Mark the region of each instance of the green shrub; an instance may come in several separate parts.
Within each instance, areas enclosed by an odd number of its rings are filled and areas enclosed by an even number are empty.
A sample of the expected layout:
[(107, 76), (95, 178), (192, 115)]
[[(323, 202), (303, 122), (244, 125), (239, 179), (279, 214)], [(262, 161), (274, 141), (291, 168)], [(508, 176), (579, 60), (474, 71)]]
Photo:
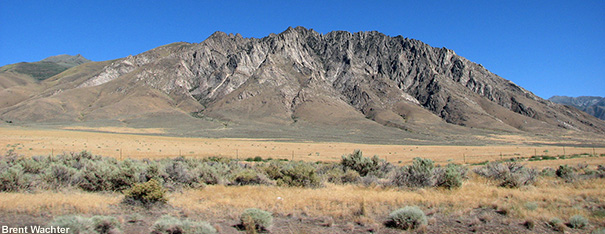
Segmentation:
[(42, 158), (38, 157), (34, 157), (30, 158), (23, 158), (19, 160), (19, 164), (23, 167), (23, 171), (24, 173), (33, 174), (41, 174), (44, 170), (44, 169), (48, 167), (48, 164), (44, 162)]
[(282, 177), (277, 180), (278, 185), (283, 185), (297, 187), (318, 187), (320, 184), (320, 179), (316, 172), (316, 168), (312, 164), (303, 162), (293, 162), (291, 163), (285, 164), (281, 170)]
[(92, 222), (90, 219), (86, 218), (76, 215), (69, 215), (67, 216), (61, 216), (54, 219), (49, 223), (49, 226), (58, 226), (62, 228), (69, 228), (69, 234), (89, 234), (95, 232), (93, 228)]
[(220, 162), (206, 162), (208, 163), (203, 163), (199, 165), (194, 169), (193, 173), (198, 179), (199, 183), (208, 184), (228, 184), (229, 180), (227, 179), (229, 174), (236, 170), (238, 168), (232, 168), (231, 164)]
[(272, 225), (273, 219), (272, 214), (266, 211), (254, 208), (249, 208), (244, 211), (241, 215), (240, 220), (240, 226), (246, 230), (253, 231), (251, 230), (260, 231), (268, 231)]
[(403, 208), (392, 212), (389, 215), (386, 225), (390, 227), (406, 230), (411, 229), (415, 229), (428, 223), (425, 213), (419, 208), (415, 206), (407, 206)]
[(599, 229), (595, 229), (590, 233), (593, 234), (605, 234), (605, 228), (597, 228)]
[(165, 191), (160, 184), (160, 183), (153, 179), (147, 182), (135, 184), (132, 188), (124, 191), (125, 196), (124, 201), (125, 203), (138, 205), (138, 204), (147, 206), (158, 203), (162, 204), (166, 202)]
[(0, 173), (0, 191), (10, 192), (14, 192), (29, 189), (31, 184), (31, 176), (27, 175), (23, 173), (23, 167), (20, 165), (15, 165), (1, 172)]
[(181, 220), (177, 218), (173, 217), (169, 215), (164, 215), (154, 223), (153, 227), (152, 234), (177, 234), (175, 233), (184, 234), (212, 234), (217, 233), (216, 229), (206, 222), (196, 222), (188, 220)]
[(360, 174), (356, 171), (352, 170), (346, 170), (342, 176), (341, 175), (341, 179), (342, 183), (357, 183), (359, 182), (361, 178)]
[(535, 202), (526, 202), (524, 206), (525, 206), (526, 209), (531, 210), (532, 210), (532, 211), (537, 209), (538, 208), (538, 204)]
[(139, 181), (144, 182), (148, 181), (152, 179), (153, 179), (159, 182), (164, 182), (163, 178), (168, 177), (163, 170), (160, 169), (160, 164), (156, 161), (152, 161), (154, 162), (146, 162), (147, 166), (139, 173)]
[(533, 230), (535, 226), (535, 222), (532, 220), (527, 220), (523, 223), (523, 227), (524, 225), (527, 229), (532, 230)]
[(235, 185), (269, 185), (273, 184), (273, 180), (272, 182), (266, 175), (259, 173), (254, 170), (250, 169), (245, 169), (238, 172), (233, 175), (232, 183)]
[(371, 158), (363, 157), (361, 150), (355, 150), (353, 153), (347, 156), (342, 155), (341, 165), (343, 165), (345, 169), (349, 169), (354, 170), (358, 172), (361, 177), (365, 176), (369, 174), (382, 175), (381, 167), (387, 162), (375, 156)]
[(438, 168), (434, 173), (436, 177), (435, 185), (439, 187), (443, 187), (449, 189), (457, 188), (462, 186), (463, 178), (462, 172), (463, 170), (461, 166), (454, 164), (449, 164), (444, 168)]
[(195, 179), (191, 174), (188, 167), (185, 163), (177, 159), (172, 160), (165, 168), (165, 171), (168, 176), (169, 180), (170, 181), (176, 184), (191, 184), (194, 179)]
[(77, 171), (62, 164), (53, 163), (51, 166), (46, 169), (43, 178), (46, 183), (52, 188), (60, 188), (75, 184), (77, 181), (76, 175)]
[(397, 186), (412, 187), (425, 187), (434, 186), (435, 182), (435, 177), (433, 171), (434, 167), (434, 163), (431, 159), (417, 158), (413, 158), (413, 165), (402, 167), (394, 176), (391, 181), (392, 184)]
[(111, 190), (117, 191), (121, 191), (129, 188), (133, 186), (134, 184), (139, 182), (140, 174), (142, 170), (140, 165), (140, 161), (136, 161), (129, 159), (127, 159), (121, 162), (120, 162), (117, 168), (114, 172), (110, 174), (109, 182), (112, 186)]
[(571, 182), (577, 179), (577, 176), (572, 167), (567, 165), (560, 165), (558, 169), (556, 171), (556, 175), (561, 178), (567, 180), (565, 181)]
[(354, 170), (349, 169), (343, 170), (343, 166), (336, 166), (329, 169), (323, 173), (323, 176), (328, 182), (336, 184), (351, 183), (355, 183), (359, 182), (361, 178), (358, 172)]
[(268, 163), (264, 163), (257, 166), (258, 169), (266, 174), (269, 178), (273, 180), (277, 180), (283, 178), (282, 168), (284, 164), (284, 163), (277, 161), (272, 161)]
[(507, 162), (505, 163), (493, 162), (481, 167), (475, 169), (475, 173), (485, 177), (499, 182), (501, 187), (517, 188), (523, 186), (532, 185), (536, 183), (538, 173), (535, 169), (527, 168), (520, 164), (516, 162)]
[(121, 233), (121, 225), (119, 221), (114, 217), (108, 216), (94, 216), (89, 220), (91, 221), (92, 229), (96, 231), (97, 233), (102, 234), (110, 234)]
[(544, 167), (540, 173), (541, 176), (554, 177), (556, 174), (556, 170), (553, 170), (555, 169), (549, 167), (545, 167), (545, 169)]
[(96, 192), (97, 191), (110, 191), (113, 187), (109, 179), (113, 173), (117, 170), (116, 166), (110, 162), (106, 161), (88, 161), (83, 168), (78, 174), (79, 187), (86, 191)]
[(562, 220), (558, 218), (553, 218), (548, 222), (548, 226), (550, 226), (553, 230), (557, 231), (562, 232), (565, 230), (565, 225), (564, 225)]
[(569, 221), (569, 225), (571, 228), (578, 229), (582, 229), (588, 226), (588, 220), (581, 215), (575, 215), (571, 217)]

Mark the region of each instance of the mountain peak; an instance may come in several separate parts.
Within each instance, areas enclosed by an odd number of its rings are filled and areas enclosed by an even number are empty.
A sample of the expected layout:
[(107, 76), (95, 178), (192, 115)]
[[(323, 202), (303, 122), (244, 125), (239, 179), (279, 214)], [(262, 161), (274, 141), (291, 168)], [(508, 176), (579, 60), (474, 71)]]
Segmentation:
[(51, 62), (64, 65), (71, 67), (79, 65), (84, 63), (91, 62), (91, 61), (85, 58), (80, 54), (75, 55), (75, 56), (64, 54), (61, 55), (51, 56), (40, 61), (43, 62)]
[[(73, 89), (61, 88), (61, 95), (56, 97), (49, 90), (46, 102), (31, 102), (5, 111), (0, 117), (7, 119), (25, 119), (38, 109), (65, 110), (64, 106), (49, 107), (41, 105), (84, 101), (80, 87), (97, 90), (96, 94), (111, 93), (107, 98), (92, 96), (86, 102), (68, 106), (73, 109), (68, 111), (75, 120), (92, 119), (125, 118), (129, 116), (163, 115), (167, 113), (188, 113), (238, 124), (228, 126), (253, 126), (245, 123), (261, 123), (281, 129), (285, 126), (332, 126), (361, 129), (366, 133), (377, 136), (386, 131), (394, 131), (407, 136), (418, 133), (430, 136), (439, 136), (448, 132), (452, 135), (473, 129), (486, 129), (490, 131), (545, 133), (570, 130), (605, 133), (605, 123), (577, 110), (545, 101), (526, 90), (490, 72), (482, 66), (457, 55), (448, 49), (432, 47), (418, 40), (389, 36), (376, 31), (359, 32), (335, 31), (324, 34), (299, 26), (258, 39), (248, 38), (217, 31), (201, 43), (193, 45), (164, 47), (116, 61), (79, 79), (74, 79)], [(54, 118), (59, 115), (48, 115), (43, 121)], [(89, 103), (104, 103), (97, 107)]]

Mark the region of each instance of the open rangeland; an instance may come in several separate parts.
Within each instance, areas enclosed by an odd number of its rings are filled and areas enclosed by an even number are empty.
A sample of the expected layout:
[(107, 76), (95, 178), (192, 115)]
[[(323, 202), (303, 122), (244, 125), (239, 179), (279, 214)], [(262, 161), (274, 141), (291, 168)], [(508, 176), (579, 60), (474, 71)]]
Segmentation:
[[(585, 154), (596, 155), (605, 154), (605, 147), (581, 147), (538, 144), (530, 140), (523, 144), (523, 139), (518, 137), (513, 139), (520, 144), (510, 144), (474, 146), (428, 145), (390, 145), (329, 142), (290, 142), (281, 140), (261, 139), (209, 138), (177, 137), (150, 135), (144, 135), (151, 133), (162, 133), (161, 129), (105, 128), (70, 128), (65, 130), (13, 127), (0, 127), (0, 152), (12, 150), (18, 154), (27, 156), (44, 155), (55, 155), (67, 152), (87, 151), (93, 154), (123, 159), (127, 158), (140, 159), (146, 158), (151, 159), (176, 157), (181, 156), (199, 158), (215, 156), (244, 159), (255, 157), (311, 161), (339, 161), (342, 155), (347, 154), (359, 149), (367, 156), (376, 155), (394, 164), (409, 164), (414, 157), (432, 158), (437, 164), (458, 163), (476, 163), (520, 157), (526, 158), (537, 155), (553, 156), (562, 155)], [(569, 164), (583, 162), (593, 166), (605, 163), (601, 157), (570, 160)], [(530, 163), (539, 167), (543, 163), (553, 166), (544, 161)], [(493, 136), (498, 138), (514, 138), (504, 136)]]
[[(168, 194), (168, 205), (151, 209), (128, 206), (120, 203), (124, 196), (119, 193), (90, 193), (74, 191), (27, 193), (0, 193), (0, 200), (0, 223), (27, 224), (45, 224), (54, 217), (70, 214), (77, 214), (82, 216), (105, 215), (117, 217), (125, 233), (149, 233), (150, 228), (159, 217), (167, 214), (184, 219), (210, 222), (220, 233), (239, 233), (237, 226), (240, 214), (247, 208), (254, 207), (272, 212), (275, 219), (271, 233), (399, 233), (397, 229), (388, 228), (383, 225), (389, 213), (396, 209), (410, 205), (419, 206), (429, 216), (428, 225), (421, 230), (430, 233), (465, 233), (469, 232), (490, 233), (553, 233), (560, 228), (567, 233), (584, 233), (604, 226), (605, 179), (597, 179), (568, 184), (556, 179), (541, 179), (535, 186), (518, 189), (501, 188), (487, 180), (473, 176), (458, 189), (452, 190), (433, 188), (416, 190), (329, 184), (321, 188), (296, 188), (268, 186), (232, 186), (214, 185), (199, 189), (191, 189)], [(551, 220), (558, 218), (565, 222), (575, 215), (588, 217), (592, 227), (578, 230), (572, 228), (551, 226)]]
[[(77, 215), (83, 219), (102, 216), (115, 218), (117, 224), (123, 233), (150, 233), (165, 215), (194, 222), (205, 221), (220, 233), (255, 233), (239, 224), (241, 215), (247, 208), (258, 208), (272, 213), (273, 223), (268, 231), (274, 233), (400, 233), (399, 229), (387, 225), (391, 212), (406, 206), (416, 206), (427, 216), (427, 222), (416, 228), (414, 232), (437, 233), (585, 233), (605, 228), (605, 167), (605, 148), (546, 145), (512, 144), (477, 146), (383, 145), (325, 142), (303, 142), (263, 139), (218, 139), (157, 136), (159, 129), (138, 130), (128, 129), (94, 129), (45, 129), (2, 127), (0, 139), (3, 160), (0, 164), (0, 179), (5, 192), (0, 192), (0, 224), (18, 228), (27, 225), (49, 225), (65, 215)], [(460, 164), (469, 169), (463, 177), (457, 177), (461, 183), (449, 189), (436, 184), (437, 178), (429, 186), (417, 188), (399, 184), (395, 180), (411, 180), (396, 176), (408, 169), (416, 157), (431, 159), (438, 165)], [(155, 177), (164, 179), (166, 204), (143, 206), (126, 202), (130, 185)], [(367, 157), (375, 155), (392, 164), (391, 173), (376, 177), (361, 175), (362, 171), (351, 173), (342, 161), (341, 155), (349, 155), (358, 148)], [(319, 176), (308, 178), (317, 182), (313, 186), (289, 184), (282, 173), (300, 173), (309, 167)], [(474, 170), (490, 168), (485, 162), (499, 162), (506, 167), (492, 170), (510, 170), (511, 174), (499, 175), (504, 182), (489, 178)], [(287, 159), (287, 161), (247, 162), (242, 160), (258, 156), (264, 159)], [(572, 165), (567, 174), (562, 174), (560, 165)], [(272, 178), (271, 165), (276, 166), (279, 176)], [(210, 180), (204, 170), (211, 170), (216, 181)], [(95, 157), (79, 151), (86, 151), (111, 158)], [(447, 166), (429, 169), (432, 174)], [(531, 170), (517, 170), (519, 165)], [(300, 171), (286, 171), (300, 166)], [(102, 169), (108, 165), (116, 165), (111, 169)], [(220, 174), (220, 167), (229, 169)], [(191, 176), (204, 177), (204, 181)], [(14, 155), (24, 155), (21, 160)], [(302, 164), (292, 161), (307, 161)]]

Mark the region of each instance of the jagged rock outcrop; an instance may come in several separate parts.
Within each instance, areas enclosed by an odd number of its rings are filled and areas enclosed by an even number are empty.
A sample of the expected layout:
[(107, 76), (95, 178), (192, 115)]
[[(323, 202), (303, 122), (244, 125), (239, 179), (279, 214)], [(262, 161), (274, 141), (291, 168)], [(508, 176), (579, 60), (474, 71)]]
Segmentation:
[(572, 97), (562, 96), (554, 96), (548, 99), (548, 100), (556, 103), (573, 106), (581, 110), (602, 120), (605, 120), (605, 97), (589, 96)]
[[(509, 131), (548, 131), (559, 128), (605, 133), (605, 124), (581, 112), (542, 99), (513, 83), (490, 72), (480, 65), (469, 61), (449, 49), (432, 47), (420, 41), (399, 36), (392, 37), (376, 32), (363, 32), (353, 33), (338, 31), (322, 34), (300, 26), (259, 39), (217, 32), (199, 44), (176, 43), (160, 47), (138, 55), (116, 60), (91, 76), (74, 81), (70, 89), (60, 91), (65, 98), (79, 89), (97, 90), (101, 93), (111, 93), (114, 100), (119, 92), (124, 96), (154, 93), (166, 96), (163, 102), (179, 111), (231, 121), (256, 121), (277, 124), (289, 124), (301, 120), (311, 123), (344, 124), (369, 119), (383, 125), (407, 130), (452, 124), (469, 127)], [(17, 105), (3, 111), (5, 118), (28, 118), (17, 114), (21, 107)], [(85, 118), (94, 118), (94, 103), (87, 108), (73, 107)], [(148, 91), (141, 91), (142, 86)]]

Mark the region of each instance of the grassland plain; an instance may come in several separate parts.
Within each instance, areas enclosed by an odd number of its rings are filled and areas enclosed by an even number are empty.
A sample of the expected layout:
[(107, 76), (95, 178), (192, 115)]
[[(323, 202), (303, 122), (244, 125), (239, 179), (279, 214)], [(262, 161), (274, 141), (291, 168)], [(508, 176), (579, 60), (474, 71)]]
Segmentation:
[[(398, 189), (328, 184), (324, 187), (315, 189), (267, 186), (230, 186), (216, 185), (170, 193), (167, 206), (148, 209), (121, 205), (122, 193), (87, 193), (74, 191), (27, 193), (0, 193), (0, 223), (15, 225), (30, 223), (45, 224), (50, 220), (61, 215), (74, 214), (85, 216), (106, 215), (117, 217), (126, 233), (149, 233), (149, 228), (157, 218), (165, 214), (195, 220), (206, 220), (222, 233), (240, 233), (235, 227), (241, 211), (253, 207), (272, 212), (276, 220), (272, 233), (361, 233), (365, 232), (394, 233), (399, 231), (383, 227), (387, 214), (393, 210), (408, 205), (417, 205), (429, 216), (429, 224), (420, 231), (431, 233), (453, 232), (460, 233), (478, 232), (483, 233), (555, 233), (548, 223), (554, 218), (568, 220), (575, 215), (587, 217), (592, 226), (579, 230), (565, 228), (566, 233), (585, 233), (605, 226), (603, 215), (597, 211), (603, 212), (605, 201), (605, 179), (594, 179), (573, 184), (563, 183), (557, 179), (542, 179), (534, 186), (521, 189), (512, 189), (499, 187), (485, 179), (474, 176), (460, 188), (453, 190), (431, 188), (412, 191)], [(523, 225), (530, 220), (535, 226), (529, 229)]]
[[(106, 215), (117, 217), (124, 233), (149, 233), (154, 222), (164, 215), (209, 222), (221, 233), (242, 233), (236, 228), (240, 213), (251, 207), (271, 211), (275, 219), (271, 233), (399, 233), (398, 230), (385, 227), (384, 223), (389, 213), (405, 206), (419, 206), (429, 217), (428, 225), (416, 231), (430, 233), (454, 232), (459, 233), (547, 233), (556, 232), (550, 221), (556, 218), (567, 222), (574, 214), (588, 218), (590, 226), (584, 229), (562, 228), (567, 233), (585, 233), (605, 227), (605, 178), (594, 178), (568, 183), (557, 177), (540, 177), (535, 185), (519, 188), (502, 188), (497, 183), (472, 173), (460, 188), (451, 190), (439, 188), (406, 189), (375, 185), (344, 185), (325, 182), (318, 188), (303, 188), (259, 185), (247, 186), (210, 185), (195, 189), (187, 188), (169, 192), (167, 205), (149, 209), (123, 204), (124, 195), (119, 192), (85, 192), (72, 188), (15, 193), (11, 192), (0, 193), (0, 223), (14, 226), (35, 224), (46, 225), (57, 216), (74, 214), (83, 216)], [(85, 150), (93, 154), (113, 157), (118, 159), (169, 158), (181, 155), (187, 158), (200, 158), (218, 156), (243, 159), (256, 156), (311, 161), (340, 161), (342, 155), (361, 149), (366, 156), (376, 155), (394, 164), (409, 165), (414, 157), (430, 158), (442, 165), (449, 163), (467, 164), (472, 168), (474, 163), (520, 158), (523, 165), (538, 168), (548, 167), (555, 168), (562, 164), (587, 166), (592, 169), (605, 164), (604, 148), (540, 145), (526, 145), (506, 144), (494, 146), (463, 146), (385, 145), (323, 142), (290, 142), (261, 139), (222, 139), (174, 137), (147, 135), (162, 130), (104, 129), (115, 133), (92, 132), (93, 129), (58, 130), (3, 127), (0, 136), (0, 149), (3, 153), (10, 150), (26, 156), (57, 154)], [(548, 160), (529, 161), (535, 154)], [(554, 158), (548, 156), (575, 155), (574, 157)]]
[[(581, 154), (605, 154), (605, 147), (592, 147), (564, 146), (566, 142), (561, 142), (562, 145), (556, 145), (552, 142), (545, 142), (534, 139), (524, 139), (518, 136), (492, 136), (501, 140), (503, 144), (495, 145), (472, 146), (432, 145), (390, 145), (332, 142), (292, 142), (280, 140), (265, 139), (209, 138), (178, 137), (151, 135), (161, 133), (161, 129), (107, 128), (70, 128), (70, 130), (12, 127), (0, 127), (0, 152), (11, 150), (21, 155), (29, 156), (40, 155), (55, 155), (65, 152), (77, 152), (85, 150), (95, 154), (123, 159), (128, 158), (138, 159), (147, 158), (152, 159), (182, 156), (198, 158), (216, 156), (245, 159), (259, 156), (265, 158), (313, 161), (339, 161), (342, 155), (350, 153), (357, 149), (362, 150), (366, 156), (376, 155), (394, 164), (409, 164), (414, 157), (422, 157), (434, 160), (437, 164), (458, 163), (475, 163), (521, 157), (526, 158), (537, 155), (551, 156)], [(591, 165), (605, 164), (605, 160), (601, 157), (570, 159), (569, 164), (585, 163)], [(540, 167), (545, 165), (556, 166), (558, 162), (552, 164), (547, 161), (527, 162), (532, 166)]]

